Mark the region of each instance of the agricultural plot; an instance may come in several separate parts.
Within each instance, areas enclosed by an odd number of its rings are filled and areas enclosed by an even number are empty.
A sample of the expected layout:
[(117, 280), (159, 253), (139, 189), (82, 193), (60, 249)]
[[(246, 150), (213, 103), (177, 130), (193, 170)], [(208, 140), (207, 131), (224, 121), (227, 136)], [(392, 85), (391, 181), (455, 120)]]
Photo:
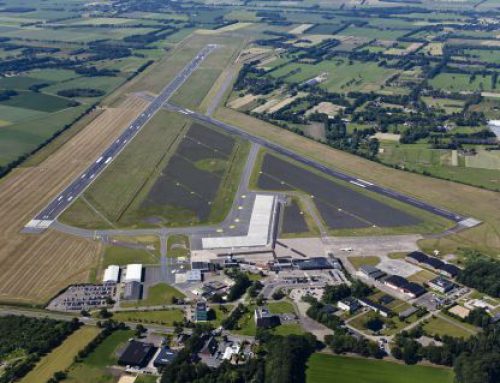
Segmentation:
[(378, 66), (375, 62), (366, 62), (366, 63), (354, 61), (350, 64), (347, 60), (335, 58), (337, 59), (325, 60), (317, 64), (313, 64), (291, 63), (271, 72), (271, 75), (276, 78), (280, 78), (289, 83), (302, 83), (326, 72), (326, 80), (319, 85), (331, 92), (366, 91), (378, 91), (388, 78), (398, 71)]
[(362, 358), (353, 358), (316, 353), (309, 360), (306, 371), (307, 383), (321, 383), (329, 381), (335, 376), (335, 383), (357, 383), (361, 382), (372, 383), (418, 383), (422, 382), (433, 383), (453, 383), (453, 373), (451, 369), (447, 368), (438, 368), (419, 365), (411, 366), (376, 360), (369, 360)]
[(420, 220), (412, 215), (357, 192), (348, 187), (293, 164), (273, 155), (265, 154), (262, 166), (262, 172), (257, 182), (258, 187), (265, 190), (299, 190), (313, 197), (314, 202), (326, 224), (332, 229), (343, 229), (366, 228), (373, 226), (387, 227), (410, 226), (418, 224)]
[(496, 83), (495, 88), (492, 83), (492, 75), (482, 75), (472, 76), (467, 74), (455, 73), (441, 73), (429, 81), (430, 85), (437, 89), (456, 92), (461, 91), (468, 91), (472, 92), (480, 90), (483, 91), (492, 91), (500, 84), (500, 78)]

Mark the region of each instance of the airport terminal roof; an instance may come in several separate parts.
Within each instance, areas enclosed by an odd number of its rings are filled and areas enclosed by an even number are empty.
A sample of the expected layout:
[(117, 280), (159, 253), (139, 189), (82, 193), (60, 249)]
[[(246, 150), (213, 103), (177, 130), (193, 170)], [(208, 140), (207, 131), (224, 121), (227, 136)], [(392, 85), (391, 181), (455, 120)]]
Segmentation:
[(142, 264), (128, 264), (126, 268), (125, 278), (124, 281), (127, 282), (135, 281), (140, 282), (142, 279)]
[(254, 247), (265, 246), (269, 244), (274, 207), (275, 197), (271, 195), (256, 195), (250, 220), (248, 232), (246, 236), (209, 237), (205, 238), (202, 238), (202, 244), (204, 249), (216, 249), (242, 247)]

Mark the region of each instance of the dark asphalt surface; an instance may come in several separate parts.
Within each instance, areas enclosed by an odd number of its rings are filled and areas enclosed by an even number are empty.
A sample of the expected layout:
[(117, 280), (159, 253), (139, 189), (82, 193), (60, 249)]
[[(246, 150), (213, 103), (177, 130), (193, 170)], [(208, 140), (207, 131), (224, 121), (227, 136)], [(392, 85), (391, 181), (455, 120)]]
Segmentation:
[(313, 168), (325, 174), (347, 182), (370, 191), (380, 194), (408, 204), (458, 223), (466, 219), (466, 217), (432, 205), (414, 198), (369, 182), (330, 168), (316, 161), (298, 154), (293, 151), (275, 143), (249, 133), (237, 127), (228, 124), (206, 115), (168, 103), (166, 107), (171, 110), (187, 115), (196, 120), (212, 124), (226, 131), (239, 136), (249, 141), (288, 157), (300, 163)]
[(51, 201), (41, 212), (37, 214), (34, 220), (47, 221), (53, 221), (76, 199), (126, 146), (137, 134), (141, 129), (169, 99), (173, 94), (189, 77), (198, 67), (200, 64), (216, 46), (209, 44), (202, 49), (179, 73), (161, 92), (151, 103), (141, 115), (134, 120), (128, 127), (101, 155), (89, 168), (75, 180), (62, 192)]

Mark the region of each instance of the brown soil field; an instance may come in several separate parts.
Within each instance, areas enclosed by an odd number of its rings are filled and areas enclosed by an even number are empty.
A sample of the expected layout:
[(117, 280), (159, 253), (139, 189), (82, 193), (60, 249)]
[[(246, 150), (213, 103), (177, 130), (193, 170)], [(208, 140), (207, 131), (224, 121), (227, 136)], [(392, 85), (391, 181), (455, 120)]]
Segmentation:
[(57, 151), (37, 166), (16, 169), (0, 183), (0, 205), (2, 209), (0, 220), (0, 301), (36, 304), (43, 304), (51, 297), (70, 283), (88, 281), (90, 269), (97, 263), (100, 247), (98, 243), (52, 231), (39, 235), (20, 234), (20, 231), (27, 222), (93, 161), (146, 106), (147, 102), (131, 96), (119, 107), (106, 109), (85, 128), (79, 132)]
[(390, 168), (385, 166), (342, 151), (336, 150), (319, 143), (231, 109), (219, 107), (214, 116), (221, 120), (238, 126), (256, 135), (261, 136), (285, 146), (297, 152), (308, 156), (342, 171), (393, 189), (436, 205), (484, 221), (481, 225), (443, 238), (422, 240), (419, 244), (426, 252), (437, 248), (444, 254), (453, 253), (462, 248), (474, 248), (491, 256), (500, 258), (500, 215), (495, 207), (500, 205), (500, 193), (485, 190), (465, 185), (415, 174)]

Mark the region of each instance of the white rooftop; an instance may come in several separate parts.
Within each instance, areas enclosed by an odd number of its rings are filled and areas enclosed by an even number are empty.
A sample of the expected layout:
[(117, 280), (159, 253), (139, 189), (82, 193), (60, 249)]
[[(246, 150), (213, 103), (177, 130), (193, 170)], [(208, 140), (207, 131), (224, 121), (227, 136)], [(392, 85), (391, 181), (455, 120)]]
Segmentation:
[(127, 266), (124, 281), (127, 282), (133, 282), (131, 281), (141, 282), (142, 278), (142, 264), (130, 264), (128, 265)]
[(104, 270), (103, 282), (118, 282), (119, 278), (120, 267), (117, 265), (110, 265)]
[(248, 230), (247, 236), (210, 237), (206, 238), (202, 238), (202, 243), (203, 249), (215, 249), (241, 247), (254, 247), (265, 246), (269, 243), (273, 218), (275, 197), (271, 195), (257, 195), (255, 199)]

